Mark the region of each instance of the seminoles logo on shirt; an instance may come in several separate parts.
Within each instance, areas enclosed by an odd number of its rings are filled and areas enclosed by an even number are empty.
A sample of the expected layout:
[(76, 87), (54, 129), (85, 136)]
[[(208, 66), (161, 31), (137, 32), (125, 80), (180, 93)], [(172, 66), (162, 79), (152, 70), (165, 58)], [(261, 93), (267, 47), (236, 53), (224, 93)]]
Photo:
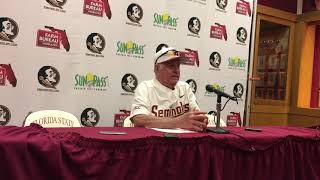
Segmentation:
[(237, 33), (237, 37), (238, 41), (242, 42), (240, 43), (245, 43), (245, 42), (247, 38), (247, 31), (244, 27), (240, 27), (239, 29), (238, 27)]
[(127, 9), (127, 16), (130, 21), (136, 23), (140, 23), (141, 18), (142, 20), (143, 14), (143, 10), (140, 5), (136, 4), (137, 3), (133, 3), (129, 5)]
[(135, 90), (138, 84), (138, 81), (135, 75), (128, 73), (129, 74), (125, 74), (122, 79), (121, 83), (122, 87), (123, 90), (127, 92), (134, 93)]
[(210, 61), (209, 59), (211, 66), (213, 66), (215, 68), (219, 68), (219, 67), (221, 63), (221, 56), (219, 52), (213, 52), (210, 56)]
[(195, 80), (191, 79), (190, 79), (186, 81), (189, 85), (193, 93), (195, 94), (197, 90), (197, 84)]
[(219, 8), (225, 10), (226, 7), (228, 3), (228, 0), (216, 0), (216, 3)]
[(60, 79), (60, 75), (58, 71), (55, 67), (49, 66), (44, 66), (39, 70), (38, 75), (38, 81), (42, 86), (47, 88), (56, 89), (56, 85), (59, 83)]
[(242, 84), (239, 83), (235, 84), (235, 85), (233, 89), (233, 93), (235, 97), (240, 98), (241, 98), (244, 92), (244, 86)]
[(11, 114), (9, 110), (6, 106), (2, 105), (0, 105), (0, 124), (1, 126), (5, 126), (9, 122), (11, 118)]
[(101, 34), (97, 33), (92, 33), (87, 37), (86, 41), (87, 49), (91, 51), (92, 53), (101, 54), (105, 47), (106, 43), (105, 39), (104, 38)]
[(7, 17), (0, 17), (0, 40), (2, 41), (13, 42), (13, 38), (14, 40), (18, 34), (19, 30), (18, 24), (12, 19)]
[(11, 64), (0, 64), (0, 86), (5, 86), (9, 84), (9, 83), (14, 87), (16, 87), (17, 81), (17, 80), (11, 66)]
[(190, 107), (189, 103), (185, 104), (182, 104), (182, 102), (178, 103), (180, 104), (176, 103), (169, 108), (171, 109), (159, 109), (159, 106), (157, 105), (153, 105), (151, 108), (151, 112), (154, 116), (159, 117), (176, 117), (181, 115), (187, 112), (189, 112)]
[(97, 126), (95, 125), (99, 122), (100, 118), (99, 112), (94, 108), (87, 108), (82, 112), (81, 117), (81, 123), (83, 126), (92, 127)]
[(193, 17), (189, 20), (188, 24), (188, 28), (191, 33), (199, 35), (198, 34), (201, 28), (201, 24), (199, 19), (197, 17)]

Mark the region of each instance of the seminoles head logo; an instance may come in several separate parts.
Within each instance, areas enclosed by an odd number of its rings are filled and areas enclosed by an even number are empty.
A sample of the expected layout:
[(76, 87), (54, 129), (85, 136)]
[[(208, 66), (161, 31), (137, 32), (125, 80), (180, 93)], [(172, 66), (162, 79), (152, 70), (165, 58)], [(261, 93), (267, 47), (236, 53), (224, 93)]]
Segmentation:
[(61, 7), (65, 4), (67, 0), (45, 0), (52, 6), (57, 7), (61, 9), (63, 8)]
[(188, 23), (188, 27), (189, 31), (195, 34), (198, 34), (200, 30), (201, 26), (200, 20), (196, 17), (192, 17), (189, 21)]
[(219, 8), (224, 10), (226, 7), (228, 3), (228, 0), (216, 0), (216, 3)]
[(121, 86), (122, 84), (122, 88), (124, 91), (134, 93), (134, 91), (136, 88), (138, 84), (138, 81), (135, 75), (131, 74), (125, 74), (122, 79)]
[(95, 125), (99, 122), (100, 118), (99, 112), (94, 108), (87, 108), (82, 112), (81, 117), (81, 123), (83, 126), (92, 127), (97, 126)]
[(104, 49), (106, 44), (104, 37), (101, 34), (97, 33), (91, 33), (87, 38), (86, 43), (88, 50), (92, 51), (90, 52), (101, 54), (101, 53)]
[(6, 106), (0, 105), (0, 125), (3, 126), (7, 124), (11, 118), (11, 114), (9, 110)]
[(195, 80), (191, 79), (190, 79), (186, 81), (189, 85), (193, 93), (196, 93), (197, 89), (197, 84)]
[(216, 67), (214, 68), (219, 68), (219, 67), (221, 63), (221, 55), (217, 52), (213, 52), (210, 56), (210, 62), (211, 66)]
[(237, 38), (240, 42), (245, 43), (245, 42), (247, 38), (247, 31), (244, 27), (240, 27), (237, 31)]
[(43, 86), (47, 88), (51, 88), (55, 89), (57, 84), (59, 83), (60, 79), (60, 75), (56, 68), (55, 68), (51, 66), (45, 66), (41, 68), (38, 73), (38, 82)]
[(0, 40), (6, 41), (13, 42), (13, 40), (18, 34), (19, 30), (18, 26), (16, 22), (10, 18), (4, 17), (0, 17)]
[(127, 9), (127, 16), (129, 20), (135, 23), (139, 23), (143, 16), (143, 12), (142, 7), (137, 4), (133, 3), (129, 5)]
[(156, 53), (157, 52), (164, 48), (168, 48), (169, 46), (167, 44), (161, 43), (163, 44), (159, 44), (156, 49)]
[(234, 86), (233, 91), (233, 93), (235, 97), (240, 98), (241, 98), (244, 92), (244, 86), (242, 84), (238, 83)]

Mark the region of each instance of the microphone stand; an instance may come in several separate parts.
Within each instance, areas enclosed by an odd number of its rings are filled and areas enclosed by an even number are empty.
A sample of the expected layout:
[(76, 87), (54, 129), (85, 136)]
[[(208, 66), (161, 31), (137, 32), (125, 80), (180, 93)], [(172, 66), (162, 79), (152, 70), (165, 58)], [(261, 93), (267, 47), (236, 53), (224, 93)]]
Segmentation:
[(219, 134), (226, 134), (230, 133), (229, 131), (224, 129), (220, 127), (220, 121), (221, 105), (221, 95), (218, 94), (217, 99), (216, 110), (217, 118), (216, 127), (211, 127), (207, 128), (207, 132), (208, 131)]

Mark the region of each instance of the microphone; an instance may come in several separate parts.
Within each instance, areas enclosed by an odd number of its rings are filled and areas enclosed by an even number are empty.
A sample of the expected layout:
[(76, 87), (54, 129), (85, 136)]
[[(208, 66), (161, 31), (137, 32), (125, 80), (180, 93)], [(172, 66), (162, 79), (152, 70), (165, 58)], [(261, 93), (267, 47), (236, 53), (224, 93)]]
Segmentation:
[(234, 101), (237, 101), (237, 98), (228, 94), (217, 89), (212, 85), (208, 84), (207, 86), (206, 84), (206, 90), (209, 92), (213, 92), (217, 94), (218, 96), (222, 96), (226, 98), (230, 99)]

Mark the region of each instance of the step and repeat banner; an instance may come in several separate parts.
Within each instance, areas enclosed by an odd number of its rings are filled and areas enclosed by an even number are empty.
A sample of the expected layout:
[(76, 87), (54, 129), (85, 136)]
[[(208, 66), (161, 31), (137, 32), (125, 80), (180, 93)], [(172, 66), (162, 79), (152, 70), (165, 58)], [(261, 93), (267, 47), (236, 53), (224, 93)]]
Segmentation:
[[(193, 89), (200, 107), (203, 111), (210, 111), (215, 110), (217, 97), (215, 93), (206, 92), (205, 85), (210, 84), (223, 91), (238, 98), (238, 104), (231, 100), (222, 112), (222, 119), (237, 117), (243, 120), (243, 116), (245, 104), (250, 41), (252, 18), (253, 0), (164, 0), (158, 1), (144, 0), (49, 0), (27, 1), (10, 0), (2, 2), (0, 10), (0, 125), (14, 125), (21, 126), (26, 116), (31, 112), (47, 109), (54, 109), (66, 111), (75, 115), (81, 122), (83, 126), (113, 126), (129, 113), (135, 89), (140, 82), (154, 77), (153, 54), (164, 46), (171, 46), (187, 52), (190, 60), (181, 65), (181, 80), (188, 82)], [(223, 97), (222, 105), (227, 101)]]

